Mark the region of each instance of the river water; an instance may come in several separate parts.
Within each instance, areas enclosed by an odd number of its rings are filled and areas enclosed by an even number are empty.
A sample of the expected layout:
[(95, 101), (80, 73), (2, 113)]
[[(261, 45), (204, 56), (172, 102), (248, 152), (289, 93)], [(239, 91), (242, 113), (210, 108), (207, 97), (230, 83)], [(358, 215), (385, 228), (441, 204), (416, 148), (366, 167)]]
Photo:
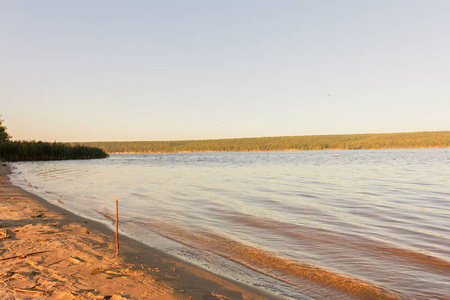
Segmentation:
[(122, 233), (221, 275), (261, 288), (288, 299), (378, 299), (383, 298), (448, 299), (450, 292), (450, 149), (404, 149), (400, 150), (361, 150), (154, 154), (120, 154), (97, 160), (13, 163), (12, 182), (56, 204), (76, 213), (113, 226), (114, 196), (119, 199)]

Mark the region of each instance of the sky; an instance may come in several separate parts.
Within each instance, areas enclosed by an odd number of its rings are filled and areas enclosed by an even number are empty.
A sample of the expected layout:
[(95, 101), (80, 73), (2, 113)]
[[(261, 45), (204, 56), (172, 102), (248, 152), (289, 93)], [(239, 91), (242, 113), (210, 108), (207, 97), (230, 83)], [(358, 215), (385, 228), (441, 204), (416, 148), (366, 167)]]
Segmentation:
[(85, 0), (69, 1), (0, 0), (0, 114), (12, 139), (73, 142), (97, 141), (179, 140), (302, 135), (404, 132), (450, 130), (450, 1), (397, 1), (320, 1), (212, 0), (116, 1)]

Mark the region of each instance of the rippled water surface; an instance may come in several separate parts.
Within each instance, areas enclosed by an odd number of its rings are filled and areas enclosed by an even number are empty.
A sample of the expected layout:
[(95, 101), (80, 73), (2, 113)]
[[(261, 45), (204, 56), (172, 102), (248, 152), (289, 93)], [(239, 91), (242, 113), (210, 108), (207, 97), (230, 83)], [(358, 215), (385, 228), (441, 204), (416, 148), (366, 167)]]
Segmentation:
[(112, 224), (105, 216), (113, 216), (114, 194), (119, 198), (122, 231), (151, 246), (178, 256), (219, 274), (268, 290), (280, 296), (296, 299), (405, 298), (446, 298), (450, 293), (450, 149), (409, 149), (401, 150), (315, 151), (156, 154), (132, 154), (114, 155), (102, 160), (49, 162), (28, 162), (14, 163), (13, 182), (69, 210), (96, 220)]

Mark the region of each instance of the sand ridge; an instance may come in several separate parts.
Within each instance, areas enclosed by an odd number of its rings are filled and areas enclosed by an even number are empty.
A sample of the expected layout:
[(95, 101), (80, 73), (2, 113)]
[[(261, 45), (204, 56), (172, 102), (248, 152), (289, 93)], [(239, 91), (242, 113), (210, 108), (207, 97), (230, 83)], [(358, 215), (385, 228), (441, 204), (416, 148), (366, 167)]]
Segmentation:
[(10, 172), (9, 167), (2, 163), (0, 167), (0, 299), (196, 299), (274, 299), (278, 298), (247, 286), (220, 277), (166, 255), (126, 237), (121, 238), (121, 248), (119, 256), (115, 255), (115, 241), (114, 234), (101, 224), (80, 217), (55, 206), (38, 197), (12, 185), (6, 175)]

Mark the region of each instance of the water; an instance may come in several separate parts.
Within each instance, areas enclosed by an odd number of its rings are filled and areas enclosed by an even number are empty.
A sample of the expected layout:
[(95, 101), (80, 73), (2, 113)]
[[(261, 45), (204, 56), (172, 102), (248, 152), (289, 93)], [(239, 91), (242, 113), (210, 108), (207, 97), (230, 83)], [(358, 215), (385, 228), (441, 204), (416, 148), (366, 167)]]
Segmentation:
[(14, 163), (13, 182), (73, 212), (112, 225), (114, 194), (119, 198), (122, 231), (138, 240), (219, 274), (256, 286), (288, 299), (337, 299), (384, 298), (449, 299), (450, 288), (450, 149), (407, 149), (400, 150), (316, 151), (154, 154), (123, 154), (100, 160)]

